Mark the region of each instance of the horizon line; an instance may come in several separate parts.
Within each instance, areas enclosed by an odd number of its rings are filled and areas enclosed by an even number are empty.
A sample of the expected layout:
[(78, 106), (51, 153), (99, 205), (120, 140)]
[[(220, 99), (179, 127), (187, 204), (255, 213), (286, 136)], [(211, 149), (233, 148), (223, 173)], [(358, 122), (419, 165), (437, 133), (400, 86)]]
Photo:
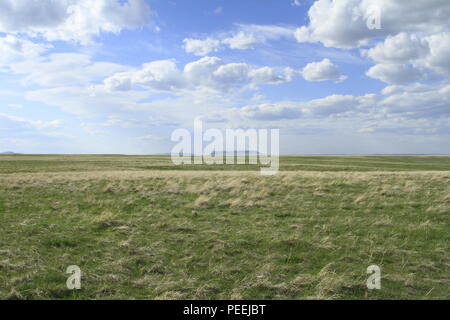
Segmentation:
[[(450, 156), (450, 153), (353, 153), (316, 153), (294, 154), (281, 154), (280, 152), (279, 156)], [(114, 153), (27, 153), (5, 152), (0, 152), (0, 155), (56, 155), (67, 155), (71, 156), (82, 155), (96, 155), (100, 156), (104, 155), (117, 156), (171, 156), (171, 153), (141, 154)], [(197, 157), (206, 155), (185, 154), (188, 156), (193, 156)], [(243, 153), (246, 151), (239, 151), (236, 153)], [(245, 156), (254, 155), (252, 154), (245, 154)], [(244, 154), (234, 154), (239, 156)], [(256, 154), (259, 155), (260, 153)]]

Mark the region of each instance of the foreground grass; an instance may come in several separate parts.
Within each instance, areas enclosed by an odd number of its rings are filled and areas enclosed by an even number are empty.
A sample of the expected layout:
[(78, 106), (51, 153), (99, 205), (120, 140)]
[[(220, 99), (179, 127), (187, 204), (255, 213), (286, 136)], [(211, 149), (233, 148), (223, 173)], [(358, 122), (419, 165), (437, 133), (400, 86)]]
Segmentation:
[[(377, 172), (347, 172), (287, 171), (273, 177), (262, 177), (255, 171), (180, 171), (139, 169), (136, 165), (141, 159), (118, 160), (109, 170), (92, 170), (92, 163), (106, 161), (101, 157), (91, 156), (88, 164), (78, 157), (59, 160), (73, 170), (49, 170), (55, 158), (46, 161), (48, 168), (34, 160), (21, 160), (11, 164), (0, 163), (4, 174), (0, 174), (0, 299), (117, 299), (382, 299), (450, 299), (449, 256), (450, 171), (415, 171), (430, 164), (427, 158), (396, 159), (352, 158), (353, 163), (384, 161)], [(74, 292), (66, 289), (66, 267), (77, 264), (83, 270), (82, 290)], [(373, 264), (380, 265), (382, 272), (382, 289), (377, 291), (366, 290), (366, 268)], [(390, 162), (404, 162), (398, 172), (384, 171)], [(449, 165), (449, 158), (439, 157), (437, 161), (443, 170)], [(283, 162), (305, 163), (303, 158), (289, 158)], [(324, 157), (315, 164), (342, 160)]]

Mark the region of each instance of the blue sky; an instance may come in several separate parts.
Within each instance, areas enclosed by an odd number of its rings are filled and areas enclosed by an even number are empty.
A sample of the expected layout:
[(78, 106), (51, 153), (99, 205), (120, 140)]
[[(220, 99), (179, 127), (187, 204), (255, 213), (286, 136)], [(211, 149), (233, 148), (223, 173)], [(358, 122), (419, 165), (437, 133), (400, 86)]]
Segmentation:
[[(152, 0), (67, 0), (55, 1), (0, 0), (0, 150), (27, 153), (107, 153), (152, 154), (170, 152), (174, 143), (170, 141), (171, 131), (180, 128), (191, 128), (194, 118), (202, 118), (207, 127), (228, 128), (280, 128), (282, 154), (450, 153), (450, 25), (448, 21), (450, 3), (438, 0), (419, 0), (412, 6), (409, 1), (369, 0), (264, 0), (186, 0), (174, 1)], [(368, 21), (377, 22), (381, 25), (368, 25)]]

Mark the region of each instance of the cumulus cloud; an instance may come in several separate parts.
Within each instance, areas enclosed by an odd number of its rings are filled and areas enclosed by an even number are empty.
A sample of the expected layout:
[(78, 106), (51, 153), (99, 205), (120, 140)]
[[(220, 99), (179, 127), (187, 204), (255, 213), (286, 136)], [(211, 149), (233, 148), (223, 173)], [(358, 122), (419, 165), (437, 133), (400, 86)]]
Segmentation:
[(306, 65), (300, 73), (304, 78), (305, 80), (310, 81), (338, 80), (342, 81), (346, 79), (346, 76), (341, 76), (336, 66), (328, 59), (324, 59), (319, 62), (313, 62)]
[[(436, 0), (418, 0), (413, 2), (406, 0), (400, 0), (396, 1), (386, 0), (318, 0), (311, 7), (308, 13), (310, 21), (309, 25), (298, 28), (295, 35), (299, 42), (322, 42), (325, 46), (341, 48), (353, 48), (369, 44), (370, 40), (380, 37), (397, 34), (401, 32), (423, 32), (428, 34), (449, 30), (448, 19), (450, 12), (450, 5), (448, 1)], [(371, 29), (367, 27), (367, 22), (376, 10), (379, 10), (381, 19), (381, 29)]]
[(220, 41), (212, 38), (207, 38), (203, 40), (187, 38), (183, 40), (184, 44), (184, 48), (187, 53), (192, 53), (198, 56), (205, 56), (212, 52), (218, 51), (220, 49), (221, 43)]
[(378, 79), (384, 82), (394, 84), (400, 84), (405, 83), (412, 82), (424, 79), (425, 75), (422, 71), (414, 68), (414, 67), (403, 64), (394, 64), (384, 63), (382, 64), (378, 64), (370, 68), (367, 72), (366, 75), (372, 78)]
[(156, 61), (144, 64), (141, 69), (132, 73), (131, 82), (138, 85), (145, 87), (152, 88), (156, 90), (163, 91), (174, 91), (185, 86), (184, 81), (181, 76), (181, 73), (178, 69), (174, 61), (175, 60), (163, 60), (161, 61)]
[(438, 73), (445, 76), (450, 76), (450, 32), (441, 33), (435, 34), (431, 36), (426, 39), (429, 43), (430, 51), (428, 55), (424, 59), (423, 64), (427, 67), (432, 69)]
[(105, 32), (117, 33), (124, 29), (130, 29), (148, 25), (152, 12), (144, 0), (128, 0), (124, 2), (116, 0), (61, 0), (57, 1), (49, 0), (32, 1), (24, 0), (2, 0), (0, 4), (0, 32), (15, 34), (26, 34), (34, 37), (41, 36), (50, 41), (58, 40), (75, 41), (85, 44), (91, 42), (93, 37)]
[(295, 71), (291, 68), (284, 68), (283, 73), (277, 72), (272, 68), (268, 67), (264, 67), (256, 69), (250, 70), (248, 74), (254, 84), (279, 84), (288, 82), (292, 81), (295, 74)]
[(379, 62), (402, 63), (421, 58), (428, 54), (430, 49), (428, 42), (424, 39), (413, 34), (403, 32), (393, 36), (388, 36), (384, 42), (378, 43), (373, 49), (361, 51), (373, 60)]
[(168, 60), (156, 61), (145, 64), (138, 70), (116, 74), (104, 80), (105, 87), (111, 90), (129, 90), (134, 86), (138, 86), (157, 91), (179, 94), (200, 90), (204, 90), (222, 93), (228, 92), (233, 89), (241, 89), (260, 84), (276, 84), (291, 81), (288, 70), (278, 73), (270, 67), (255, 68), (245, 63), (226, 63), (221, 59), (217, 57), (204, 57), (196, 61), (186, 64), (182, 70), (179, 70), (174, 60)]
[(394, 36), (390, 36), (385, 39), (384, 42), (378, 43), (375, 47), (368, 50), (362, 50), (362, 53), (378, 63), (367, 72), (367, 75), (389, 83), (401, 83), (426, 79), (426, 71), (433, 73), (437, 75), (446, 76), (450, 76), (450, 33), (446, 32), (440, 33), (425, 37), (420, 37), (415, 34), (409, 34), (404, 32)]
[(256, 38), (251, 34), (247, 34), (242, 31), (232, 37), (227, 38), (222, 41), (223, 43), (228, 45), (231, 49), (237, 49), (244, 50), (253, 48), (258, 42)]
[[(378, 64), (365, 73), (370, 77), (392, 84), (398, 84), (425, 80), (430, 77), (441, 76), (448, 77), (450, 73), (450, 26), (447, 18), (450, 13), (450, 5), (449, 1), (433, 0), (420, 0), (412, 2), (405, 0), (394, 1), (384, 0), (318, 0), (311, 7), (308, 13), (310, 21), (308, 25), (299, 27), (294, 34), (298, 42), (320, 42), (326, 46), (347, 49), (375, 45), (369, 49), (364, 49), (360, 52)], [(380, 28), (369, 28), (368, 21), (380, 18)], [(384, 40), (376, 43), (380, 38)]]

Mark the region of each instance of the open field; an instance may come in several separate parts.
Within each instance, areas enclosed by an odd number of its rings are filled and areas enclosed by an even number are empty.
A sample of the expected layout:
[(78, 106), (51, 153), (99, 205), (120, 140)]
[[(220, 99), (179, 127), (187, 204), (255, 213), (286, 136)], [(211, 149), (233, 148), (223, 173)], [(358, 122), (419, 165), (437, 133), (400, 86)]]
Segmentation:
[[(269, 177), (260, 177), (258, 165), (173, 167), (168, 156), (94, 156), (0, 155), (0, 299), (324, 299), (450, 299), (450, 156), (378, 156), (368, 157), (334, 156), (282, 157), (280, 174)], [(82, 290), (72, 292), (66, 288), (66, 267), (77, 264), (82, 269)], [(366, 268), (377, 264), (382, 270), (381, 290), (368, 290)]]
[[(259, 171), (260, 167), (253, 165), (212, 165), (206, 166), (202, 165), (174, 166), (169, 156), (130, 156), (106, 155), (0, 155), (0, 173), (37, 172), (65, 172), (120, 171), (159, 170), (220, 170), (233, 171), (237, 170), (252, 171)], [(389, 171), (450, 171), (450, 156), (320, 156), (282, 156), (280, 162), (282, 171)]]

